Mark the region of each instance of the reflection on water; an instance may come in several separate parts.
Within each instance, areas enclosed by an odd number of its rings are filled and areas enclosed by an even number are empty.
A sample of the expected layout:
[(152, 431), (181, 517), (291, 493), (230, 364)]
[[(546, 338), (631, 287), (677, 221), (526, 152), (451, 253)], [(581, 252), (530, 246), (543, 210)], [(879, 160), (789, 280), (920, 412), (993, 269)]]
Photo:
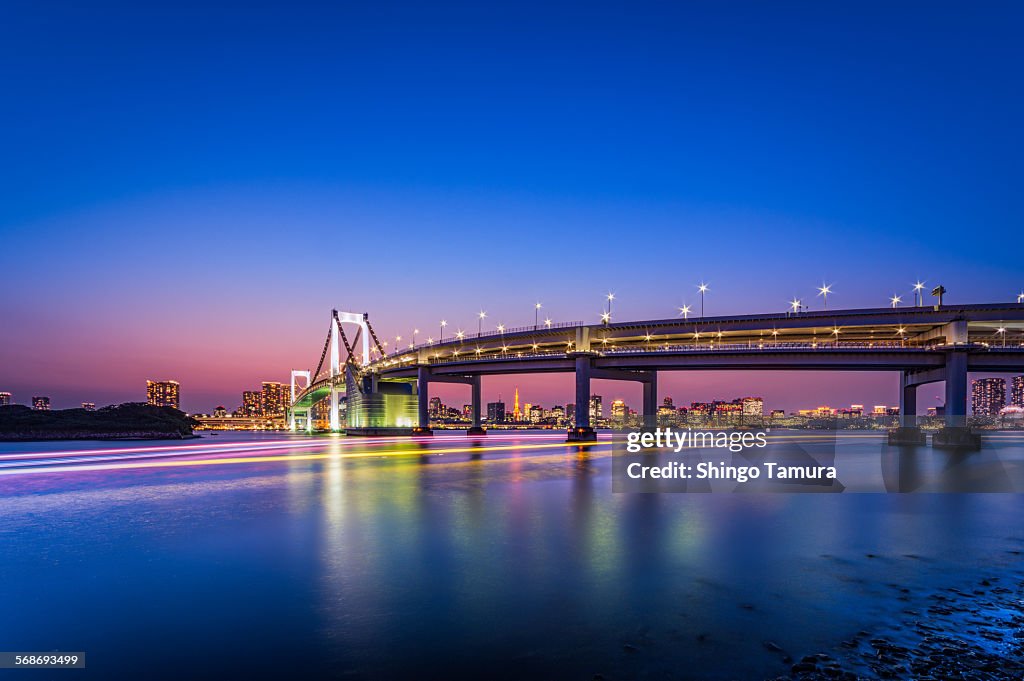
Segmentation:
[[(478, 443), (456, 434), (422, 442), (234, 436), (207, 439), (181, 457), (137, 459), (152, 443), (120, 448), (100, 467), (64, 455), (56, 471), (0, 475), (0, 540), (5, 548), (0, 563), (0, 633), (6, 650), (86, 650), (88, 678), (114, 678), (147, 666), (150, 678), (248, 677), (371, 678), (451, 678), (452, 669), (484, 678), (695, 678), (756, 678), (784, 672), (788, 666), (761, 644), (768, 639), (796, 654), (827, 648), (871, 623), (891, 618), (897, 591), (910, 604), (937, 587), (957, 586), (987, 575), (1020, 576), (1022, 500), (1012, 494), (954, 495), (612, 494), (610, 446), (567, 447), (549, 433), (492, 434)], [(879, 465), (880, 439), (861, 438), (840, 445), (872, 452), (876, 472), (914, 484), (914, 455)], [(8, 445), (0, 455), (46, 454), (66, 445)], [(1021, 444), (1008, 439), (997, 446), (1004, 455)], [(91, 443), (78, 449), (110, 450), (109, 444)]]

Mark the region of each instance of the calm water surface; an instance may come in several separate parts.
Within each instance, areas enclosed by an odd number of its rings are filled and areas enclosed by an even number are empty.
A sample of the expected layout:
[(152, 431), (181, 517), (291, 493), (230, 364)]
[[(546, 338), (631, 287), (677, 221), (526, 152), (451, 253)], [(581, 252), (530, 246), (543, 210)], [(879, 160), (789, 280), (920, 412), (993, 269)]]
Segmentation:
[[(795, 655), (831, 649), (856, 631), (891, 619), (895, 610), (925, 599), (935, 589), (969, 585), (986, 576), (1020, 579), (1024, 500), (1017, 494), (612, 494), (609, 445), (582, 450), (565, 446), (557, 433), (492, 433), (485, 438), (440, 434), (428, 442), (229, 434), (181, 443), (0, 443), (0, 650), (86, 650), (86, 671), (16, 672), (26, 678), (455, 678), (508, 679), (521, 678), (764, 678), (789, 668), (762, 644), (768, 639)], [(880, 437), (840, 440), (841, 451), (879, 452)], [(1019, 469), (1020, 438), (998, 442), (1005, 465)]]

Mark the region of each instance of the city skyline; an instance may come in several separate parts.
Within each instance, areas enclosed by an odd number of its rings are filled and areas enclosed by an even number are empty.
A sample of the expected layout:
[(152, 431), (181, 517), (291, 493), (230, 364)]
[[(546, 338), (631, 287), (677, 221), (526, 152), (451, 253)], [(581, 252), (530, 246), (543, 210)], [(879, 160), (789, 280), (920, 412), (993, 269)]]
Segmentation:
[[(210, 7), (185, 16), (130, 4), (103, 16), (77, 9), (52, 15), (28, 4), (11, 9), (0, 57), (15, 73), (1, 127), (7, 161), (0, 170), (0, 269), (18, 293), (0, 298), (0, 316), (12, 330), (0, 350), (0, 386), (18, 395), (49, 394), (57, 406), (137, 400), (136, 385), (154, 375), (180, 379), (185, 409), (208, 410), (267, 377), (283, 381), (291, 368), (316, 366), (315, 346), (332, 307), (369, 312), (384, 339), (435, 334), (440, 320), (472, 332), (482, 310), (490, 327), (532, 325), (537, 310), (556, 321), (597, 321), (613, 291), (615, 320), (672, 317), (683, 305), (710, 315), (784, 311), (793, 297), (818, 310), (826, 301), (817, 288), (829, 284), (828, 308), (885, 307), (893, 295), (910, 304), (915, 281), (947, 287), (946, 303), (1014, 300), (1024, 287), (1015, 250), (991, 245), (1020, 231), (1024, 210), (1015, 193), (1024, 144), (1019, 128), (1024, 99), (1013, 84), (1023, 48), (1013, 29), (1021, 8), (981, 8), (969, 15), (946, 8), (891, 7), (883, 23), (830, 8), (746, 7), (747, 23), (726, 7), (593, 7), (582, 21), (577, 10), (545, 3), (539, 24), (528, 3), (508, 12), (494, 7), (411, 9), (399, 19), (373, 6), (313, 7), (306, 31), (280, 32), (295, 16), (280, 8), (249, 9), (245, 32), (236, 31), (237, 14)], [(851, 401), (890, 401), (896, 379), (880, 376), (849, 383)], [(817, 391), (822, 378), (792, 375), (777, 391), (783, 403)], [(56, 52), (32, 37), (40, 24), (65, 48)], [(551, 382), (550, 402), (565, 391), (556, 378), (536, 377), (532, 389)], [(739, 378), (721, 374), (721, 391), (735, 392)], [(270, 73), (288, 96), (265, 86)]]

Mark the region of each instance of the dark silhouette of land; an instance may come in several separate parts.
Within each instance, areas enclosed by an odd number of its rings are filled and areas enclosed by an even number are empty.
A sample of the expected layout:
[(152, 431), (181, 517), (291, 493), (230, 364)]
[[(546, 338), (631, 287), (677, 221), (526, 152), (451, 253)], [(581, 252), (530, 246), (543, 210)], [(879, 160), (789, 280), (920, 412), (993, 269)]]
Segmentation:
[(34, 410), (22, 405), (0, 406), (0, 440), (125, 439), (180, 439), (193, 437), (192, 429), (198, 423), (179, 410), (169, 407), (158, 407), (143, 403), (127, 403), (105, 407), (94, 411), (82, 409), (73, 409), (46, 411)]

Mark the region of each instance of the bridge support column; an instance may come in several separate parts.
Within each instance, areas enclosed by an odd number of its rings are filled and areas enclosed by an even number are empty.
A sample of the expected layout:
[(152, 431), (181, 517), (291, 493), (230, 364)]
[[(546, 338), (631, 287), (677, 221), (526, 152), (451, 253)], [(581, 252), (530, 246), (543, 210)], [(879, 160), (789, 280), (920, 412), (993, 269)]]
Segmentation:
[(951, 350), (946, 353), (945, 382), (945, 426), (933, 436), (932, 444), (936, 447), (970, 450), (981, 449), (981, 436), (971, 432), (967, 422), (967, 393), (968, 359), (967, 352), (963, 350)]
[(412, 430), (414, 435), (432, 435), (429, 419), (429, 368), (425, 366), (420, 366), (417, 370), (417, 384), (418, 426)]
[(918, 384), (916, 384), (906, 370), (901, 373), (901, 386), (899, 408), (901, 425), (908, 427), (917, 425), (916, 417), (917, 411), (917, 392)]
[(567, 442), (591, 442), (597, 439), (596, 433), (591, 426), (590, 419), (590, 382), (592, 371), (592, 358), (585, 355), (575, 357), (575, 425), (568, 433)]
[(340, 397), (336, 387), (332, 385), (330, 395), (330, 412), (329, 419), (330, 429), (333, 433), (341, 430), (340, 417)]
[(468, 435), (485, 435), (486, 431), (482, 426), (482, 383), (481, 376), (477, 375), (472, 378), (471, 389), (471, 413), (472, 423), (467, 432)]
[(655, 428), (657, 425), (657, 371), (652, 371), (649, 378), (643, 382), (643, 426), (646, 428)]

